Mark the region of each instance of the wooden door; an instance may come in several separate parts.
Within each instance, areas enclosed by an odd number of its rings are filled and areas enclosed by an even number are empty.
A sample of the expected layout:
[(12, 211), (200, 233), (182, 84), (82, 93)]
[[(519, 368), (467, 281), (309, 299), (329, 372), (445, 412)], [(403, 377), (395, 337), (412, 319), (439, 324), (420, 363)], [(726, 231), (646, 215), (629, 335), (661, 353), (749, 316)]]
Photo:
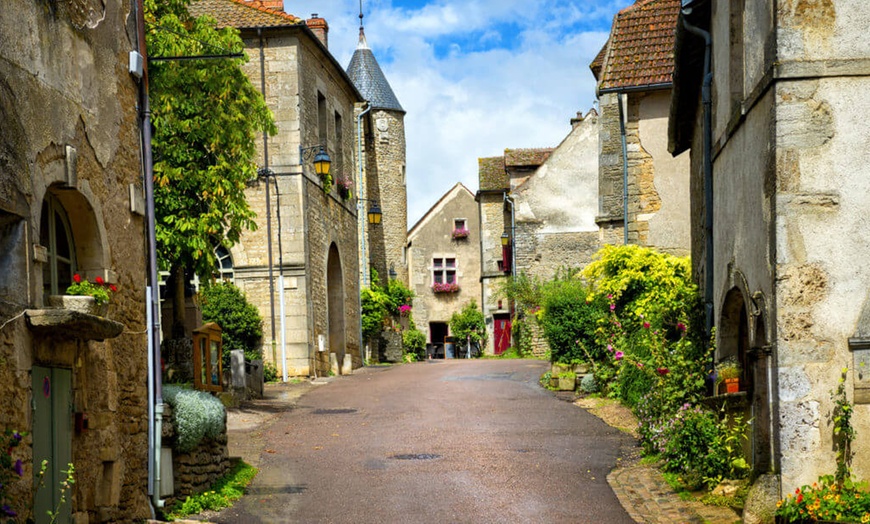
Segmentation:
[[(67, 491), (65, 504), (59, 504), (61, 482), (66, 480), (68, 465), (72, 460), (72, 421), (71, 370), (58, 368), (49, 368), (34, 366), (32, 370), (33, 420), (32, 436), (33, 440), (33, 461), (34, 481), (37, 487), (34, 497), (34, 516), (36, 523), (49, 522), (48, 511), (60, 510), (55, 523), (71, 523), (71, 497)], [(38, 478), (43, 460), (48, 462), (43, 480)]]
[(500, 355), (506, 351), (511, 345), (511, 323), (509, 315), (494, 315), (494, 351), (496, 355)]

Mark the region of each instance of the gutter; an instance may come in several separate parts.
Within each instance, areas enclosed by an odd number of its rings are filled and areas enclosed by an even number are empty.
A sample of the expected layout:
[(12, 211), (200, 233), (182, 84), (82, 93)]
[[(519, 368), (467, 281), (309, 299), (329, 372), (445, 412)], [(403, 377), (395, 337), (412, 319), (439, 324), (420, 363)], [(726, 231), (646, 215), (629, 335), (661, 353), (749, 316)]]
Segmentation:
[(620, 92), (616, 94), (619, 108), (619, 116), (621, 140), (621, 145), (623, 165), (623, 213), (624, 245), (628, 245), (629, 220), (628, 207), (628, 159), (626, 130), (627, 108), (623, 106), (627, 104), (627, 96), (625, 92)]
[[(368, 265), (366, 262), (366, 233), (367, 221), (362, 220), (363, 198), (362, 193), (363, 183), (362, 138), (362, 119), (373, 107), (366, 101), (367, 108), (357, 115), (357, 140), (358, 152), (357, 161), (358, 165), (357, 202), (357, 215), (358, 227), (360, 234), (360, 240), (361, 253), (360, 260), (362, 263), (362, 283), (364, 286), (369, 276)], [(359, 348), (360, 358), (363, 366), (366, 366), (367, 357), (363, 332), (361, 298), (361, 293), (362, 289), (358, 289), (357, 295), (359, 315)]]

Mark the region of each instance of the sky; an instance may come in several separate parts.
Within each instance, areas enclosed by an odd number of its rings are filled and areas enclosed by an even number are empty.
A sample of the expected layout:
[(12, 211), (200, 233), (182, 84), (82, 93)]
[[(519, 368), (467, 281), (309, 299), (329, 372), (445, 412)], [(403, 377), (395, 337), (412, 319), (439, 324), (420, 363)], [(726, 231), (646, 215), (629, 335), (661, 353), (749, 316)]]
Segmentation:
[[(614, 14), (635, 0), (369, 0), (363, 2), (365, 32), (368, 43), (406, 113), (406, 165), (408, 200), (408, 227), (412, 226), (458, 181), (474, 192), (478, 190), (477, 173), (478, 158), (502, 155), (505, 148), (556, 147), (570, 131), (570, 119), (595, 107), (595, 82), (588, 66), (607, 40)], [(358, 44), (360, 0), (285, 0), (285, 11), (305, 19), (314, 13), (328, 21), (330, 51), (345, 68)]]

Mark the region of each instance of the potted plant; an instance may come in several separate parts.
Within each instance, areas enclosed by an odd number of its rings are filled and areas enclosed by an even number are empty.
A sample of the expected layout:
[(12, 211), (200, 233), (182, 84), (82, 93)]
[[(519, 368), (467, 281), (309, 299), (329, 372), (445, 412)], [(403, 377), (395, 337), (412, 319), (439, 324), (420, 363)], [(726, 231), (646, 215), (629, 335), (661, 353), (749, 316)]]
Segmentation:
[(717, 366), (717, 380), (720, 385), (720, 393), (724, 384), (725, 393), (736, 393), (740, 391), (740, 377), (742, 373), (741, 367), (737, 361), (733, 359), (728, 359), (720, 362)]
[(348, 200), (352, 195), (352, 181), (346, 177), (342, 177), (337, 180), (337, 184), (338, 192), (340, 196), (343, 200)]
[(73, 282), (66, 290), (64, 295), (54, 295), (47, 298), (50, 306), (63, 308), (84, 313), (102, 316), (106, 314), (111, 293), (117, 292), (117, 287), (104, 281), (102, 277), (97, 276), (93, 282), (83, 279), (77, 272), (73, 277)]

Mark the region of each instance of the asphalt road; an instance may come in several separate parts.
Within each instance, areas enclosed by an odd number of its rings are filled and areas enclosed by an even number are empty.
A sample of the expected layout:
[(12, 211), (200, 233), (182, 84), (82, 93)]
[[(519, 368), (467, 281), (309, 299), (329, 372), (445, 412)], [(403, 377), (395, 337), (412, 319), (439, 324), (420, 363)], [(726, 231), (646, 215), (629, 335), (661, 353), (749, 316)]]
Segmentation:
[(632, 445), (631, 439), (538, 385), (538, 378), (547, 368), (546, 362), (522, 360), (441, 360), (384, 368), (368, 368), (362, 373), (339, 378), (302, 396), (295, 410), (288, 411), (266, 430), (259, 472), (247, 496), (213, 520), (219, 523), (618, 523), (633, 523), (605, 480), (623, 448)]

